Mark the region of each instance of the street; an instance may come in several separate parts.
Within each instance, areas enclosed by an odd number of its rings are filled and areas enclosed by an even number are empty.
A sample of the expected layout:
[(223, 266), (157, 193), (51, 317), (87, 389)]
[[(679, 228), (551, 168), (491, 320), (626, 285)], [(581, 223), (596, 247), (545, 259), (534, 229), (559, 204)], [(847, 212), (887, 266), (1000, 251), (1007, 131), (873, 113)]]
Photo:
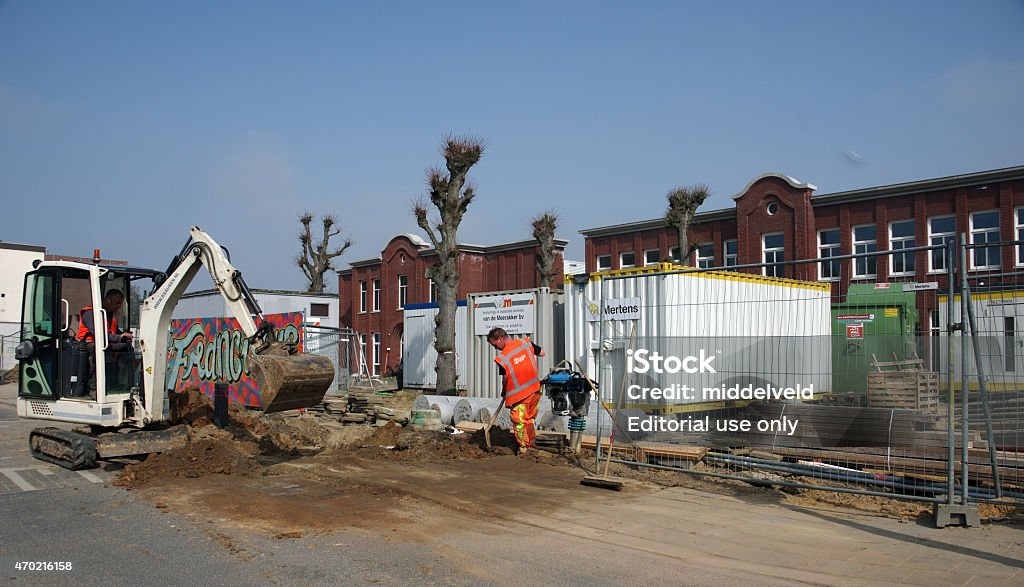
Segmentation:
[[(973, 529), (955, 528), (935, 529), (922, 520), (900, 520), (871, 513), (789, 505), (774, 490), (746, 489), (725, 493), (630, 483), (622, 493), (578, 486), (579, 473), (568, 468), (516, 461), (514, 457), (420, 465), (349, 459), (327, 466), (321, 455), (295, 458), (262, 475), (164, 479), (131, 492), (113, 485), (122, 464), (101, 463), (101, 468), (75, 473), (31, 459), (26, 448), (29, 429), (39, 424), (15, 418), (15, 386), (0, 386), (0, 577), (25, 585), (117, 584), (300, 585), (376, 584), (459, 585), (562, 584), (568, 585), (763, 584), (912, 584), (945, 585), (1020, 583), (1024, 576), (1024, 526), (1019, 517)], [(460, 492), (475, 470), (495, 484), (486, 493)], [(515, 479), (503, 477), (502, 470), (515, 470)]]

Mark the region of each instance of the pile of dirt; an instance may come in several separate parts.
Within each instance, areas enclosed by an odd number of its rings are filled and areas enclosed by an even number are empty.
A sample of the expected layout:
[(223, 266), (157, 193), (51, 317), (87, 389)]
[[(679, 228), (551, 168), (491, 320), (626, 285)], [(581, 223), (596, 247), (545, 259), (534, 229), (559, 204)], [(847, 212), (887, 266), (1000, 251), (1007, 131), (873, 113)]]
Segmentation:
[(364, 440), (366, 444), (381, 446), (383, 447), (396, 445), (404, 429), (394, 422), (387, 422), (385, 425), (375, 428), (370, 436)]
[(247, 433), (252, 434), (257, 438), (261, 454), (283, 454), (296, 455), (312, 451), (320, 451), (325, 445), (330, 432), (318, 422), (317, 418), (311, 415), (304, 415), (296, 417), (288, 417), (273, 415), (254, 421), (247, 421), (244, 428)]
[(0, 384), (6, 384), (17, 383), (19, 380), (19, 371), (18, 367), (15, 367), (5, 371), (0, 374)]
[(163, 453), (149, 455), (145, 461), (126, 466), (114, 484), (118, 486), (133, 489), (144, 487), (152, 481), (175, 477), (197, 478), (212, 474), (251, 476), (262, 474), (262, 467), (253, 459), (255, 448), (252, 444), (212, 437), (194, 439), (184, 448)]
[(433, 462), (463, 461), (490, 458), (504, 454), (512, 454), (512, 450), (500, 447), (493, 451), (488, 451), (479, 444), (473, 441), (470, 435), (459, 435), (453, 436), (443, 431), (412, 431), (390, 423), (377, 429), (362, 445), (349, 447), (347, 451), (363, 458), (394, 461)]
[(171, 421), (175, 423), (188, 423), (193, 425), (202, 426), (208, 424), (212, 421), (214, 413), (212, 401), (206, 394), (197, 387), (192, 386), (179, 393), (170, 393), (168, 397), (170, 408)]
[[(512, 432), (500, 427), (495, 426), (490, 428), (491, 451), (496, 455), (513, 454), (518, 450), (518, 442)], [(470, 435), (467, 441), (485, 451), (487, 451), (487, 446), (485, 433), (482, 429), (474, 432)]]

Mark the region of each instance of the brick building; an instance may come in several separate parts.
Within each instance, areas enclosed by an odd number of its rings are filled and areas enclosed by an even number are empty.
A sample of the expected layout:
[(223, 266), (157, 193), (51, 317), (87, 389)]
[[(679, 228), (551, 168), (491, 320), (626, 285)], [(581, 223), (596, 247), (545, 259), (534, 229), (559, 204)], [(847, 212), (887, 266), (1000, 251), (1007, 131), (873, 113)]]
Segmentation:
[[(945, 256), (937, 251), (917, 251), (896, 255), (792, 265), (769, 265), (799, 259), (818, 259), (941, 244), (965, 232), (969, 243), (1007, 242), (1024, 239), (1024, 166), (814, 196), (815, 186), (778, 173), (765, 173), (755, 178), (734, 198), (735, 207), (695, 214), (689, 237), (696, 246), (687, 263), (696, 267), (723, 267), (752, 264), (769, 264), (744, 270), (783, 277), (833, 282), (833, 300), (842, 301), (851, 283), (874, 283), (892, 281), (937, 282), (944, 291), (947, 286)], [(585, 264), (588, 272), (655, 264), (662, 259), (679, 257), (675, 230), (666, 226), (663, 217), (649, 220), (582, 230), (585, 241)], [(1024, 247), (1003, 247), (998, 249), (980, 249), (970, 258), (971, 272), (990, 277), (996, 272), (1020, 272), (1024, 265)], [(919, 308), (927, 321), (935, 297), (919, 295)], [(1018, 278), (1003, 275), (1003, 284)]]
[[(384, 373), (400, 364), (402, 354), (403, 308), (408, 304), (431, 303), (436, 301), (436, 290), (425, 274), (428, 267), (435, 263), (437, 252), (419, 237), (409, 234), (400, 234), (391, 239), (382, 251), (380, 258), (351, 262), (350, 268), (339, 272), (340, 321), (342, 327), (352, 328), (359, 337), (358, 341), (372, 374)], [(460, 244), (457, 263), (460, 279), (457, 299), (463, 300), (468, 293), (536, 288), (545, 285), (554, 288), (562, 288), (563, 253), (568, 240), (555, 239), (557, 252), (553, 278), (550, 284), (541, 284), (536, 265), (539, 247), (534, 239), (490, 246)]]

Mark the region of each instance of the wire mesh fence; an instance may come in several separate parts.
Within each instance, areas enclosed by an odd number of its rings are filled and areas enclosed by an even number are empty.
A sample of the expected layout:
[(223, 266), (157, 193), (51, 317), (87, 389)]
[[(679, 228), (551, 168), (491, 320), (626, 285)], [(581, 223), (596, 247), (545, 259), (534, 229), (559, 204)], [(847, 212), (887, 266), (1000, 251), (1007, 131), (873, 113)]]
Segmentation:
[(17, 366), (17, 362), (15, 358), (15, 348), (20, 340), (20, 332), (15, 332), (10, 334), (0, 335), (0, 374)]
[[(1018, 457), (1022, 421), (1019, 371), (1024, 371), (1024, 339), (1015, 330), (1024, 318), (1024, 287), (993, 265), (991, 275), (968, 263), (966, 273), (955, 273), (957, 256), (970, 257), (971, 246), (938, 245), (809, 260), (709, 269), (688, 269), (666, 266), (609, 272), (572, 287), (567, 298), (567, 332), (579, 332), (566, 351), (601, 380), (600, 397), (608, 412), (593, 408), (590, 428), (606, 451), (613, 431), (613, 459), (633, 466), (668, 468), (698, 474), (757, 480), (761, 482), (951, 504), (962, 501), (965, 486), (973, 502), (1000, 499), (1024, 503), (1024, 481)], [(971, 298), (976, 328), (961, 329), (961, 301)], [(995, 254), (1002, 265), (1024, 257), (1015, 243)], [(961, 288), (964, 274), (972, 287)]]
[(328, 393), (348, 392), (353, 373), (352, 367), (356, 365), (353, 349), (354, 333), (349, 329), (340, 329), (328, 327), (304, 325), (303, 330), (303, 350), (310, 353), (330, 357), (335, 370), (335, 378)]

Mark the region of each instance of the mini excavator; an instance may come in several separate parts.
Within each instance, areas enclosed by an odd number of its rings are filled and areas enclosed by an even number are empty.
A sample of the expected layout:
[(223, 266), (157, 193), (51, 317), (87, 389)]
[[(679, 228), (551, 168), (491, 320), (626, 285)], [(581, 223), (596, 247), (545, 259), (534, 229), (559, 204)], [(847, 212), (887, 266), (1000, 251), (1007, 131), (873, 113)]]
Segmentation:
[[(32, 430), (29, 441), (32, 456), (74, 470), (96, 467), (96, 460), (168, 450), (187, 443), (187, 430), (173, 421), (174, 374), (167, 374), (168, 333), (173, 309), (201, 266), (205, 266), (249, 342), (245, 362), (258, 387), (263, 413), (312, 407), (320, 403), (334, 379), (334, 366), (328, 357), (298, 352), (296, 345), (276, 340), (272, 324), (264, 320), (262, 311), (238, 270), (231, 265), (228, 252), (200, 228), (192, 226), (189, 239), (165, 271), (101, 264), (97, 250), (92, 263), (67, 261), (37, 261), (25, 277), (21, 337), (15, 355), (19, 362), (18, 415), (25, 418), (82, 424), (73, 431), (51, 426)], [(138, 337), (126, 342), (110, 327), (115, 317), (107, 314), (112, 291), (128, 295), (133, 280), (151, 278), (154, 290), (140, 303)], [(85, 343), (78, 322), (97, 325)], [(118, 309), (128, 320), (131, 305), (125, 303)]]

